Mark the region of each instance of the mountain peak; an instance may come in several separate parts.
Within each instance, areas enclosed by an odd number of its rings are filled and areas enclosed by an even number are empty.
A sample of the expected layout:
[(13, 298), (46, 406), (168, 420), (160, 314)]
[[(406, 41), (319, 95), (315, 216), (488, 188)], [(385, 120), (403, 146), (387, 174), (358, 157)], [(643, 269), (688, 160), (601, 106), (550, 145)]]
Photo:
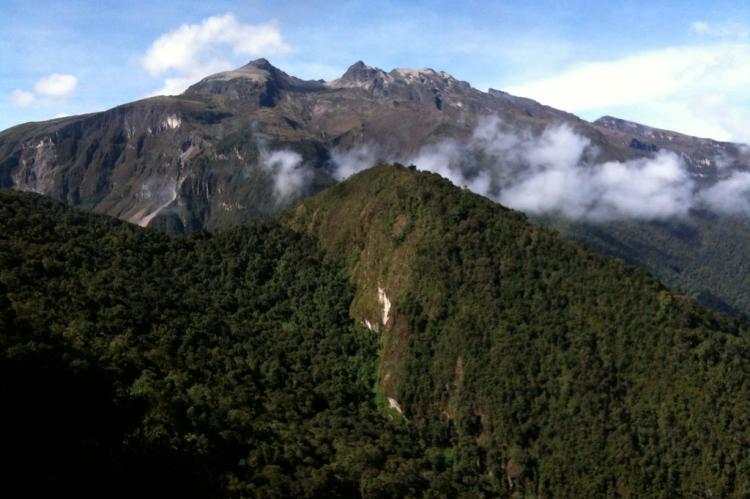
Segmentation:
[(271, 105), (279, 98), (279, 92), (283, 90), (302, 91), (316, 90), (322, 87), (321, 82), (309, 81), (304, 81), (289, 75), (271, 64), (266, 58), (259, 58), (248, 63), (240, 68), (211, 75), (188, 88), (185, 94), (189, 95), (198, 94), (224, 94), (229, 95), (236, 99), (244, 99), (249, 96), (260, 97), (261, 105)]
[(356, 69), (360, 69), (365, 68), (363, 69), (368, 69), (372, 68), (361, 60), (359, 60), (353, 64), (349, 67), (349, 70)]
[(263, 70), (268, 71), (276, 70), (277, 68), (272, 65), (267, 59), (263, 58), (259, 58), (254, 60), (252, 60), (242, 68), (255, 68)]
[(358, 83), (370, 81), (380, 75), (385, 74), (383, 70), (369, 66), (360, 60), (350, 66), (347, 70), (341, 77), (339, 80), (343, 82), (347, 82)]

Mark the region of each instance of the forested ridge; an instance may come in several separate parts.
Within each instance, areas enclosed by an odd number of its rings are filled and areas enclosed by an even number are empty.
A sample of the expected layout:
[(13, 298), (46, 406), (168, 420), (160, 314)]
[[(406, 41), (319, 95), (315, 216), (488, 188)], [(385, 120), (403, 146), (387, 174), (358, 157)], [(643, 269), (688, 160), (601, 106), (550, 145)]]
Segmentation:
[[(161, 495), (259, 497), (746, 497), (750, 492), (750, 340), (743, 323), (722, 318), (621, 262), (597, 255), (528, 224), (523, 216), (454, 186), (439, 176), (383, 165), (356, 176), (310, 200), (278, 222), (178, 237), (71, 210), (37, 195), (0, 191), (0, 366), (6, 486), (19, 484), (31, 495), (72, 491), (84, 496)], [(393, 316), (374, 334), (359, 323), (379, 315), (378, 286), (391, 295)], [(388, 408), (387, 396), (399, 400), (404, 414)]]
[(272, 224), (236, 229), (217, 236), (202, 234), (177, 239), (106, 218), (70, 211), (37, 195), (1, 192), (2, 243), (0, 253), (3, 431), (6, 492), (14, 482), (31, 495), (64, 491), (100, 497), (143, 495), (163, 496), (348, 497), (362, 493), (391, 495), (414, 488), (404, 476), (417, 480), (420, 445), (406, 429), (392, 423), (377, 409), (373, 392), (377, 339), (347, 317), (352, 291), (340, 268), (322, 257), (312, 240)]
[(389, 292), (393, 317), (382, 333), (380, 380), (390, 395), (398, 400), (412, 425), (431, 428), (448, 418), (457, 430), (460, 457), (522, 496), (557, 497), (665, 497), (686, 496), (743, 497), (750, 493), (750, 404), (750, 339), (744, 322), (725, 318), (672, 291), (642, 271), (561, 240), (556, 233), (531, 226), (522, 215), (453, 185), (438, 175), (382, 165), (362, 173), (304, 202), (291, 216), (291, 225), (314, 234), (331, 254), (344, 255), (359, 290), (352, 313), (373, 319), (374, 282)]

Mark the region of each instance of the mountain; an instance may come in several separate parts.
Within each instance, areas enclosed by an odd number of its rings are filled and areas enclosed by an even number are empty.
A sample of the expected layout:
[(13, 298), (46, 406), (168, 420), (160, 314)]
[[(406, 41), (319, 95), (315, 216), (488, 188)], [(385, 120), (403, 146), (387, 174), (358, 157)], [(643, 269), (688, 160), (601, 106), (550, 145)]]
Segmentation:
[[(566, 123), (598, 147), (602, 160), (621, 160), (650, 154), (654, 149), (667, 148), (682, 153), (695, 174), (716, 175), (715, 158), (719, 156), (746, 166), (750, 156), (736, 145), (663, 132), (607, 117), (590, 124), (570, 114), (495, 90), (484, 93), (445, 73), (427, 69), (395, 69), (388, 72), (356, 62), (337, 81), (300, 81), (260, 58), (238, 69), (209, 76), (178, 96), (146, 99), (98, 113), (18, 126), (0, 133), (0, 185), (45, 194), (72, 205), (115, 216), (141, 225), (166, 224), (176, 231), (227, 226), (249, 220), (269, 218), (297, 198), (320, 190), (334, 181), (331, 160), (332, 150), (346, 151), (363, 144), (377, 144), (381, 156), (403, 160), (417, 153), (423, 146), (447, 137), (466, 139), (483, 116), (498, 116), (509, 129), (539, 131), (554, 123)], [(286, 200), (273, 190), (273, 177), (279, 165), (263, 164), (273, 150), (293, 150), (308, 167), (310, 179)]]
[[(235, 70), (208, 76), (178, 96), (149, 98), (103, 112), (22, 125), (0, 132), (0, 186), (42, 193), (67, 204), (175, 233), (217, 229), (272, 217), (299, 201), (380, 160), (417, 162), (466, 184), (488, 172), (502, 178), (527, 174), (527, 166), (511, 153), (489, 154), (483, 149), (466, 151), (461, 144), (494, 140), (480, 134), (485, 118), (493, 116), (505, 137), (521, 143), (561, 124), (590, 146), (582, 160), (600, 164), (649, 158), (667, 150), (679, 156), (695, 186), (709, 186), (750, 168), (750, 149), (742, 145), (692, 137), (610, 117), (588, 122), (565, 112), (493, 89), (484, 93), (440, 70), (398, 68), (388, 72), (357, 61), (338, 80), (298, 80), (261, 58)], [(744, 291), (744, 275), (724, 263), (724, 256), (750, 250), (750, 234), (742, 217), (719, 216), (720, 223), (714, 225), (715, 213), (690, 213), (676, 219), (594, 222), (552, 216), (538, 219), (574, 239), (647, 268), (671, 285), (729, 313), (750, 314), (750, 300)], [(698, 235), (686, 240), (685, 231)]]
[(336, 497), (535, 496), (558, 497), (746, 496), (750, 491), (749, 425), (750, 331), (669, 290), (653, 278), (610, 257), (599, 256), (532, 225), (522, 215), (455, 186), (437, 175), (397, 166), (377, 166), (304, 201), (275, 222), (178, 237), (69, 209), (35, 194), (0, 191), (0, 369), (3, 373), (3, 441), (9, 479), (31, 495), (60, 490), (93, 497), (113, 488), (116, 495), (259, 496)]

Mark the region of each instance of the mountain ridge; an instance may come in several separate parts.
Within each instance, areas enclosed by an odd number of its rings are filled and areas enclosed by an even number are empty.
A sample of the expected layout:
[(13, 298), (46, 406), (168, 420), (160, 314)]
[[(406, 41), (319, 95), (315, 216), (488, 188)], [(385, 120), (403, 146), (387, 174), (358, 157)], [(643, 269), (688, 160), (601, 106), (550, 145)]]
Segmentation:
[[(487, 140), (477, 134), (484, 117), (496, 118), (498, 127), (491, 131), (520, 142), (542, 137), (546, 131), (566, 128), (596, 156), (595, 163), (645, 161), (669, 151), (685, 166), (685, 175), (694, 185), (708, 187), (733, 175), (750, 171), (750, 150), (740, 145), (690, 137), (606, 117), (590, 123), (564, 111), (493, 89), (485, 93), (441, 71), (396, 68), (388, 72), (357, 61), (339, 78), (330, 82), (298, 79), (274, 67), (267, 59), (257, 59), (238, 69), (206, 77), (179, 96), (161, 96), (125, 104), (103, 112), (20, 125), (0, 133), (0, 186), (38, 192), (69, 204), (175, 233), (205, 229), (211, 230), (272, 218), (298, 201), (379, 160), (409, 162), (426, 152), (428, 162), (455, 161), (442, 175), (466, 171), (480, 179), (482, 172), (506, 169), (510, 174), (524, 174), (524, 167), (480, 152), (465, 160), (457, 158), (463, 143)], [(750, 313), (750, 304), (735, 277), (729, 289), (697, 276), (715, 272), (722, 265), (717, 256), (721, 251), (693, 252), (676, 264), (665, 258), (646, 258), (637, 250), (657, 240), (678, 243), (671, 235), (686, 225), (679, 220), (656, 226), (661, 236), (649, 237), (651, 220), (637, 221), (626, 232), (616, 231), (604, 236), (622, 239), (615, 244), (602, 239), (601, 225), (593, 229), (561, 220), (552, 223), (572, 238), (642, 265), (680, 289), (696, 295), (714, 296), (728, 304), (726, 308)], [(732, 239), (735, 247), (750, 249), (750, 230), (735, 231), (727, 226), (717, 239)], [(709, 234), (709, 220), (687, 214), (687, 223), (694, 231)], [(652, 250), (653, 254), (675, 251), (666, 246)], [(692, 269), (690, 277), (673, 269)], [(634, 249), (620, 252), (623, 245)]]

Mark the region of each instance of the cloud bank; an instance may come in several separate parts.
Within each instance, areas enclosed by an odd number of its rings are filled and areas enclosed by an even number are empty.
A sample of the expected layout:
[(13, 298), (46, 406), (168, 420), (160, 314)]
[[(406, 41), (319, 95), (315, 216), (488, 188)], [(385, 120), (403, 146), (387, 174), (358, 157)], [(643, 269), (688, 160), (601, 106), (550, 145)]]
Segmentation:
[(231, 69), (236, 65), (226, 57), (227, 52), (239, 57), (280, 54), (290, 50), (279, 29), (274, 23), (252, 25), (240, 23), (231, 13), (220, 16), (214, 16), (204, 19), (200, 24), (185, 24), (170, 32), (163, 34), (151, 44), (142, 58), (142, 66), (153, 77), (165, 77), (162, 87), (155, 94), (173, 95), (181, 93), (191, 84), (210, 74)]
[(746, 215), (750, 214), (750, 172), (734, 172), (727, 178), (718, 182), (709, 188), (702, 191), (698, 194), (699, 199), (703, 204), (720, 213), (733, 215), (738, 214), (742, 214)]
[[(707, 188), (701, 188), (694, 180), (681, 157), (671, 152), (661, 151), (650, 157), (623, 161), (602, 161), (597, 159), (598, 152), (587, 137), (578, 134), (568, 125), (551, 126), (538, 135), (506, 129), (497, 117), (489, 117), (480, 121), (467, 142), (448, 139), (425, 146), (413, 157), (388, 159), (416, 166), (421, 169), (438, 173), (459, 186), (463, 186), (512, 208), (534, 215), (556, 214), (570, 219), (597, 222), (631, 219), (654, 220), (686, 216), (691, 209), (704, 208), (727, 214), (750, 214), (750, 172), (735, 172)], [(377, 148), (369, 145), (346, 152), (335, 151), (332, 155), (336, 178), (341, 180), (376, 163)]]

